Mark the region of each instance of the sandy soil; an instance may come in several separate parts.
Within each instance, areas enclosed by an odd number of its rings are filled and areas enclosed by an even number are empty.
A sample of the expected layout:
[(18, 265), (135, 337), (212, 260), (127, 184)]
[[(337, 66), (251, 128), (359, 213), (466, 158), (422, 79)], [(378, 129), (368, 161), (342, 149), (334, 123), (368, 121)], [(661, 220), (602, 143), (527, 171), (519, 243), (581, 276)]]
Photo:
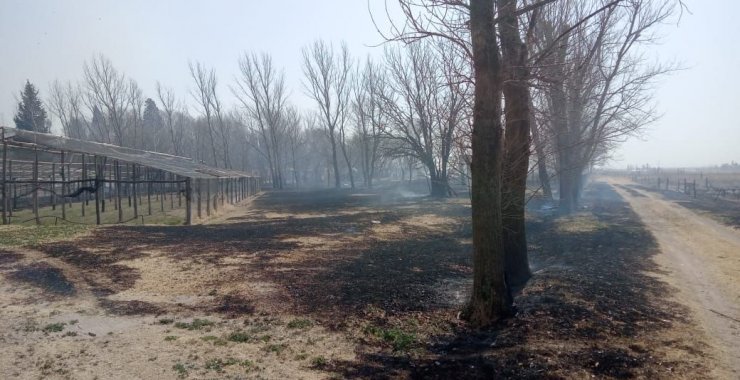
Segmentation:
[(629, 203), (658, 241), (661, 253), (654, 259), (669, 272), (661, 277), (680, 291), (676, 296), (682, 304), (690, 306), (700, 325), (704, 329), (720, 365), (712, 370), (717, 378), (735, 379), (740, 378), (740, 231), (721, 224), (707, 217), (695, 213), (653, 192), (642, 191), (625, 179), (611, 178), (608, 180)]

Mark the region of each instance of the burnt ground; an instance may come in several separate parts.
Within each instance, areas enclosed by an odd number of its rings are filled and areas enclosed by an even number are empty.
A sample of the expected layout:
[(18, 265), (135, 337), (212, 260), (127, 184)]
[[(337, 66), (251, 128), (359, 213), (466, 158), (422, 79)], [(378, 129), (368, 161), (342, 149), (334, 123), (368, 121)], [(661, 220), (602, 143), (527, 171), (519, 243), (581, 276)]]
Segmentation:
[[(380, 195), (325, 190), (268, 192), (252, 202), (248, 211), (226, 218), (223, 223), (194, 226), (125, 226), (101, 228), (72, 241), (45, 244), (31, 248), (68, 266), (108, 314), (116, 316), (208, 315), (231, 319), (259, 316), (300, 315), (329, 330), (343, 335), (354, 345), (354, 357), (313, 361), (305, 366), (321, 376), (349, 378), (666, 378), (706, 378), (702, 344), (685, 308), (669, 300), (673, 290), (655, 276), (660, 270), (651, 258), (657, 251), (655, 240), (625, 203), (607, 184), (595, 183), (585, 192), (583, 213), (564, 218), (539, 212), (535, 199), (528, 220), (530, 253), (535, 275), (515, 298), (517, 315), (485, 330), (472, 330), (456, 317), (466, 301), (471, 275), (469, 206), (465, 199), (437, 201), (423, 197), (402, 197), (400, 193)], [(143, 297), (150, 283), (160, 284), (162, 292), (181, 290), (203, 301), (171, 302), (155, 297)], [(54, 272), (43, 283), (73, 294), (76, 289), (63, 287), (64, 275)], [(27, 274), (43, 268), (14, 268), (15, 281), (34, 283)], [(171, 264), (171, 270), (140, 264), (156, 258)], [(179, 271), (187, 275), (185, 282), (156, 277)], [(2, 253), (1, 261), (14, 261), (13, 252)]]

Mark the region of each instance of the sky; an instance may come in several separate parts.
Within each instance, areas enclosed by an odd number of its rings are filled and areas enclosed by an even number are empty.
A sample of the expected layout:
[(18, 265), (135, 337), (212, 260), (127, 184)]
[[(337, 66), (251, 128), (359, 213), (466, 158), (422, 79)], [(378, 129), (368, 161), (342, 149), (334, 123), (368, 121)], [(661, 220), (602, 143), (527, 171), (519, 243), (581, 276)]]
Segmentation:
[[(179, 97), (192, 103), (189, 93), (193, 86), (188, 69), (188, 61), (199, 61), (214, 68), (219, 78), (219, 93), (227, 105), (236, 103), (228, 87), (238, 72), (238, 58), (246, 52), (270, 52), (275, 64), (284, 68), (291, 101), (302, 109), (313, 106), (302, 87), (301, 48), (320, 38), (337, 45), (344, 40), (355, 57), (381, 56), (383, 47), (376, 47), (382, 40), (370, 17), (369, 7), (380, 21), (384, 20), (383, 0), (289, 0), (279, 1), (233, 0), (167, 0), (150, 1), (76, 0), (72, 1), (38, 0), (0, 0), (0, 125), (12, 125), (19, 92), (27, 78), (36, 85), (44, 98), (52, 80), (82, 80), (83, 63), (99, 53), (108, 57), (117, 69), (136, 80), (147, 97), (154, 97), (156, 81), (173, 88)], [(611, 167), (648, 164), (665, 167), (705, 166), (740, 160), (740, 118), (735, 114), (740, 105), (740, 26), (735, 17), (740, 13), (740, 0), (684, 0), (691, 13), (662, 26), (663, 43), (650, 49), (649, 54), (664, 62), (676, 62), (683, 69), (661, 79), (654, 91), (661, 119), (647, 127), (641, 138), (632, 138), (615, 151)]]

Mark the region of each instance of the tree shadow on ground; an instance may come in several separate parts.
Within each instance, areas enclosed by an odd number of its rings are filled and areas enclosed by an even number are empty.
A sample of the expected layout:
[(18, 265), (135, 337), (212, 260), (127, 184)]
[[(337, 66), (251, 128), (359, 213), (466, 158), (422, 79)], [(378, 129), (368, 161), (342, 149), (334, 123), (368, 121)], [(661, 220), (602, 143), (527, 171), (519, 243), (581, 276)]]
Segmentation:
[[(239, 295), (226, 295), (211, 311), (236, 315), (240, 312), (252, 312), (256, 303), (276, 303), (282, 311), (310, 314), (333, 325), (350, 314), (361, 313), (369, 304), (389, 312), (430, 309), (436, 302), (435, 286), (443, 280), (468, 277), (468, 252), (455, 236), (438, 232), (431, 233), (422, 227), (403, 226), (399, 236), (390, 240), (374, 237), (370, 229), (379, 225), (393, 225), (409, 216), (436, 211), (443, 202), (419, 197), (382, 197), (372, 193), (354, 194), (347, 191), (324, 190), (313, 192), (270, 191), (253, 202), (254, 211), (249, 216), (234, 218), (223, 224), (186, 226), (120, 226), (97, 229), (90, 235), (74, 241), (40, 245), (35, 248), (80, 269), (109, 279), (104, 286), (91, 280), (95, 293), (102, 297), (131, 288), (139, 277), (139, 271), (119, 262), (155, 254), (186, 263), (204, 263), (230, 268), (214, 281), (214, 288), (229, 281), (266, 281), (276, 285), (288, 298), (248, 300)], [(103, 306), (118, 314), (156, 314), (162, 311), (144, 302), (104, 300)], [(470, 212), (464, 208), (452, 207), (448, 211), (459, 217)], [(243, 259), (243, 263), (235, 264), (233, 259)], [(331, 251), (325, 248), (327, 242), (332, 244)], [(314, 245), (310, 239), (320, 239)], [(278, 212), (279, 216), (265, 216)]]
[(377, 352), (369, 351), (353, 362), (334, 362), (328, 370), (348, 378), (377, 378), (404, 377), (429, 379), (468, 378), (476, 379), (507, 378), (531, 379), (585, 377), (629, 378), (636, 377), (671, 377), (670, 372), (691, 364), (665, 360), (658, 351), (659, 345), (671, 345), (700, 356), (702, 352), (685, 341), (658, 341), (659, 332), (688, 321), (687, 309), (665, 299), (673, 290), (652, 275), (662, 271), (650, 258), (657, 253), (656, 241), (625, 202), (606, 184), (594, 184), (586, 194), (584, 202), (597, 221), (581, 231), (564, 232), (557, 218), (540, 218), (529, 221), (529, 235), (533, 260), (542, 263), (542, 267), (516, 298), (517, 315), (486, 330), (472, 330), (461, 324), (451, 333), (432, 337), (419, 353)]

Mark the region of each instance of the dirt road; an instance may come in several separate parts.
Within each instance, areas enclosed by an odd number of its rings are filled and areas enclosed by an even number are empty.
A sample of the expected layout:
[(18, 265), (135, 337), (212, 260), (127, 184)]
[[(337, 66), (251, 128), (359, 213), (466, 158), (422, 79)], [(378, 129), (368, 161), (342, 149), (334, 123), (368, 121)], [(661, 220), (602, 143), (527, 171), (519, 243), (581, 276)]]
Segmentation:
[(709, 344), (715, 353), (718, 365), (714, 370), (716, 378), (740, 379), (740, 232), (694, 212), (664, 198), (659, 194), (642, 189), (625, 179), (609, 178), (608, 181), (631, 206), (658, 241), (661, 252), (655, 259), (668, 272), (662, 277), (678, 289), (678, 301), (690, 307), (706, 335)]

